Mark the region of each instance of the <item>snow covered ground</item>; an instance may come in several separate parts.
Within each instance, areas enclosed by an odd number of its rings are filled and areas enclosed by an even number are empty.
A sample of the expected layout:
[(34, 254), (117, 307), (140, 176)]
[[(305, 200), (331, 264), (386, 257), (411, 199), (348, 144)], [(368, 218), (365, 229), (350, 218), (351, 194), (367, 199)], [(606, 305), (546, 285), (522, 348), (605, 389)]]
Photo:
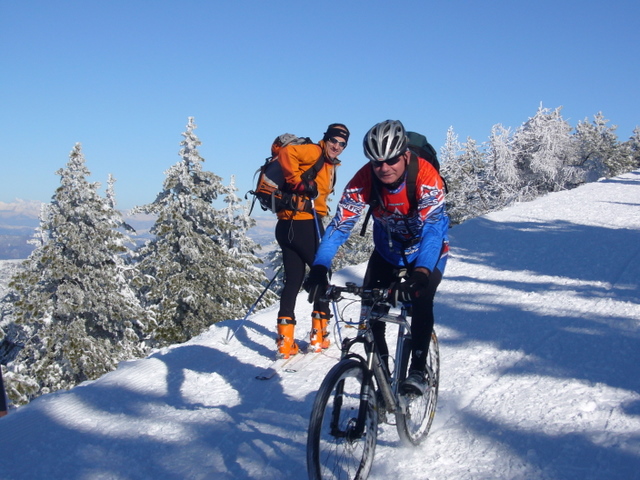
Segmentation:
[[(557, 193), (473, 220), (452, 229), (452, 256), (437, 298), (437, 330), (441, 343), (441, 383), (438, 409), (430, 436), (416, 449), (401, 447), (394, 426), (381, 426), (371, 479), (639, 479), (640, 469), (640, 170), (616, 178)], [(228, 346), (223, 341), (238, 320), (221, 323), (189, 342), (159, 351), (142, 360), (123, 363), (116, 371), (68, 391), (46, 395), (0, 419), (0, 479), (306, 479), (305, 447), (308, 418), (315, 393), (326, 371), (335, 363), (339, 352), (333, 347), (297, 373), (285, 373), (268, 381), (255, 380), (255, 375), (270, 363), (274, 350), (276, 306), (252, 315)], [(336, 284), (362, 276), (363, 265), (346, 269), (335, 277)], [(301, 293), (298, 302), (298, 318), (307, 318), (311, 310)], [(297, 338), (307, 338), (310, 323), (300, 320)]]

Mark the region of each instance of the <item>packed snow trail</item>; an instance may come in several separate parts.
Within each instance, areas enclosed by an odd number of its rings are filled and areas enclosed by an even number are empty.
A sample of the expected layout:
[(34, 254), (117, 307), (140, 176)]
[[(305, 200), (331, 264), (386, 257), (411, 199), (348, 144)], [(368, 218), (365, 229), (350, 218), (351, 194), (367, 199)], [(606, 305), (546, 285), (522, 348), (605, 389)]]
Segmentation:
[[(414, 449), (401, 447), (394, 426), (382, 425), (371, 478), (412, 480), (469, 479), (640, 479), (640, 172), (636, 171), (619, 177), (554, 194), (464, 223), (451, 229), (452, 255), (437, 298), (436, 327), (441, 343), (441, 382), (438, 408), (432, 430), (424, 444)], [(283, 371), (267, 382), (253, 378), (273, 362), (276, 305), (250, 316), (245, 325), (227, 346), (223, 340), (238, 321), (222, 322), (191, 341), (155, 352), (146, 359), (123, 363), (116, 371), (68, 391), (46, 395), (0, 419), (0, 479), (306, 479), (306, 432), (311, 406), (321, 380), (340, 355), (335, 345), (296, 373)], [(297, 339), (308, 339), (310, 308), (302, 292), (297, 304)], [(361, 281), (364, 264), (340, 271), (335, 282)]]

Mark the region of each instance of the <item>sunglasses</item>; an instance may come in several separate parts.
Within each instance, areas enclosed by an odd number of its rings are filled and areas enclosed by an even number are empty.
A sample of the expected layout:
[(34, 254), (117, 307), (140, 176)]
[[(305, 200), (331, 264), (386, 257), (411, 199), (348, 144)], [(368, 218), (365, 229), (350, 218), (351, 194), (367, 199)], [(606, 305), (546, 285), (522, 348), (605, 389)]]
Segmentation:
[(335, 137), (331, 137), (330, 139), (329, 137), (329, 142), (330, 142), (335, 145), (337, 144), (338, 145), (343, 148), (344, 148), (347, 146), (347, 142), (342, 141), (338, 141)]
[(401, 154), (391, 158), (384, 161), (374, 161), (370, 162), (372, 163), (374, 168), (379, 168), (384, 164), (391, 166), (395, 165), (404, 157), (404, 153)]

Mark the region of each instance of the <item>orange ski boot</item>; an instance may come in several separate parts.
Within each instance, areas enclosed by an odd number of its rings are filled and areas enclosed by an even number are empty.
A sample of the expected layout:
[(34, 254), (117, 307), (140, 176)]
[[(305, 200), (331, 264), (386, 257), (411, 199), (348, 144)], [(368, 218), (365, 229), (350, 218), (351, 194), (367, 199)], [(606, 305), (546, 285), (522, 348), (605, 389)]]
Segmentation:
[(316, 352), (316, 353), (328, 348), (330, 344), (328, 328), (330, 315), (326, 313), (318, 311), (314, 311), (312, 314), (312, 323), (311, 338), (309, 347), (309, 351)]
[(277, 336), (276, 340), (277, 344), (277, 349), (276, 358), (283, 358), (287, 359), (291, 356), (297, 354), (299, 349), (294, 339), (294, 332), (296, 321), (288, 317), (280, 317), (277, 321)]

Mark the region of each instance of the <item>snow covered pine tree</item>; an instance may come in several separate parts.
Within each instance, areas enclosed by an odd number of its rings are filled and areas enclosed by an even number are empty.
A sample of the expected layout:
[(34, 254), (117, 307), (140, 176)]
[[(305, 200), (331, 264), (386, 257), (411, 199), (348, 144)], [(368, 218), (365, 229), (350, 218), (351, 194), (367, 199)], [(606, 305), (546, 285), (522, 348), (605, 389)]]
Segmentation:
[[(234, 187), (225, 187), (218, 175), (202, 170), (203, 159), (196, 148), (201, 144), (193, 129), (197, 127), (190, 116), (179, 154), (182, 160), (167, 170), (163, 188), (153, 203), (140, 207), (134, 210), (156, 215), (157, 219), (150, 232), (155, 236), (139, 250), (139, 276), (136, 283), (140, 290), (144, 303), (150, 310), (155, 320), (154, 338), (162, 345), (186, 341), (216, 322), (237, 317), (249, 306), (261, 290), (260, 283), (267, 278), (252, 266), (260, 260), (252, 254), (253, 244), (246, 239), (246, 229), (249, 224), (243, 213), (236, 216), (233, 212), (237, 203), (232, 196)], [(222, 195), (227, 195), (228, 210), (224, 212), (216, 209), (211, 203)]]
[(96, 193), (100, 184), (87, 182), (90, 172), (86, 167), (80, 144), (75, 145), (66, 168), (57, 171), (62, 180), (50, 203), (43, 210), (37, 236), (37, 247), (24, 263), (24, 269), (16, 274), (9, 285), (16, 293), (14, 319), (31, 335), (23, 349), (7, 367), (6, 383), (8, 394), (15, 404), (22, 404), (41, 394), (72, 387), (83, 381), (97, 378), (115, 368), (119, 361), (141, 356), (146, 353), (143, 342), (147, 316), (125, 279), (123, 254), (127, 253), (125, 236), (116, 229), (122, 225), (121, 215)]

